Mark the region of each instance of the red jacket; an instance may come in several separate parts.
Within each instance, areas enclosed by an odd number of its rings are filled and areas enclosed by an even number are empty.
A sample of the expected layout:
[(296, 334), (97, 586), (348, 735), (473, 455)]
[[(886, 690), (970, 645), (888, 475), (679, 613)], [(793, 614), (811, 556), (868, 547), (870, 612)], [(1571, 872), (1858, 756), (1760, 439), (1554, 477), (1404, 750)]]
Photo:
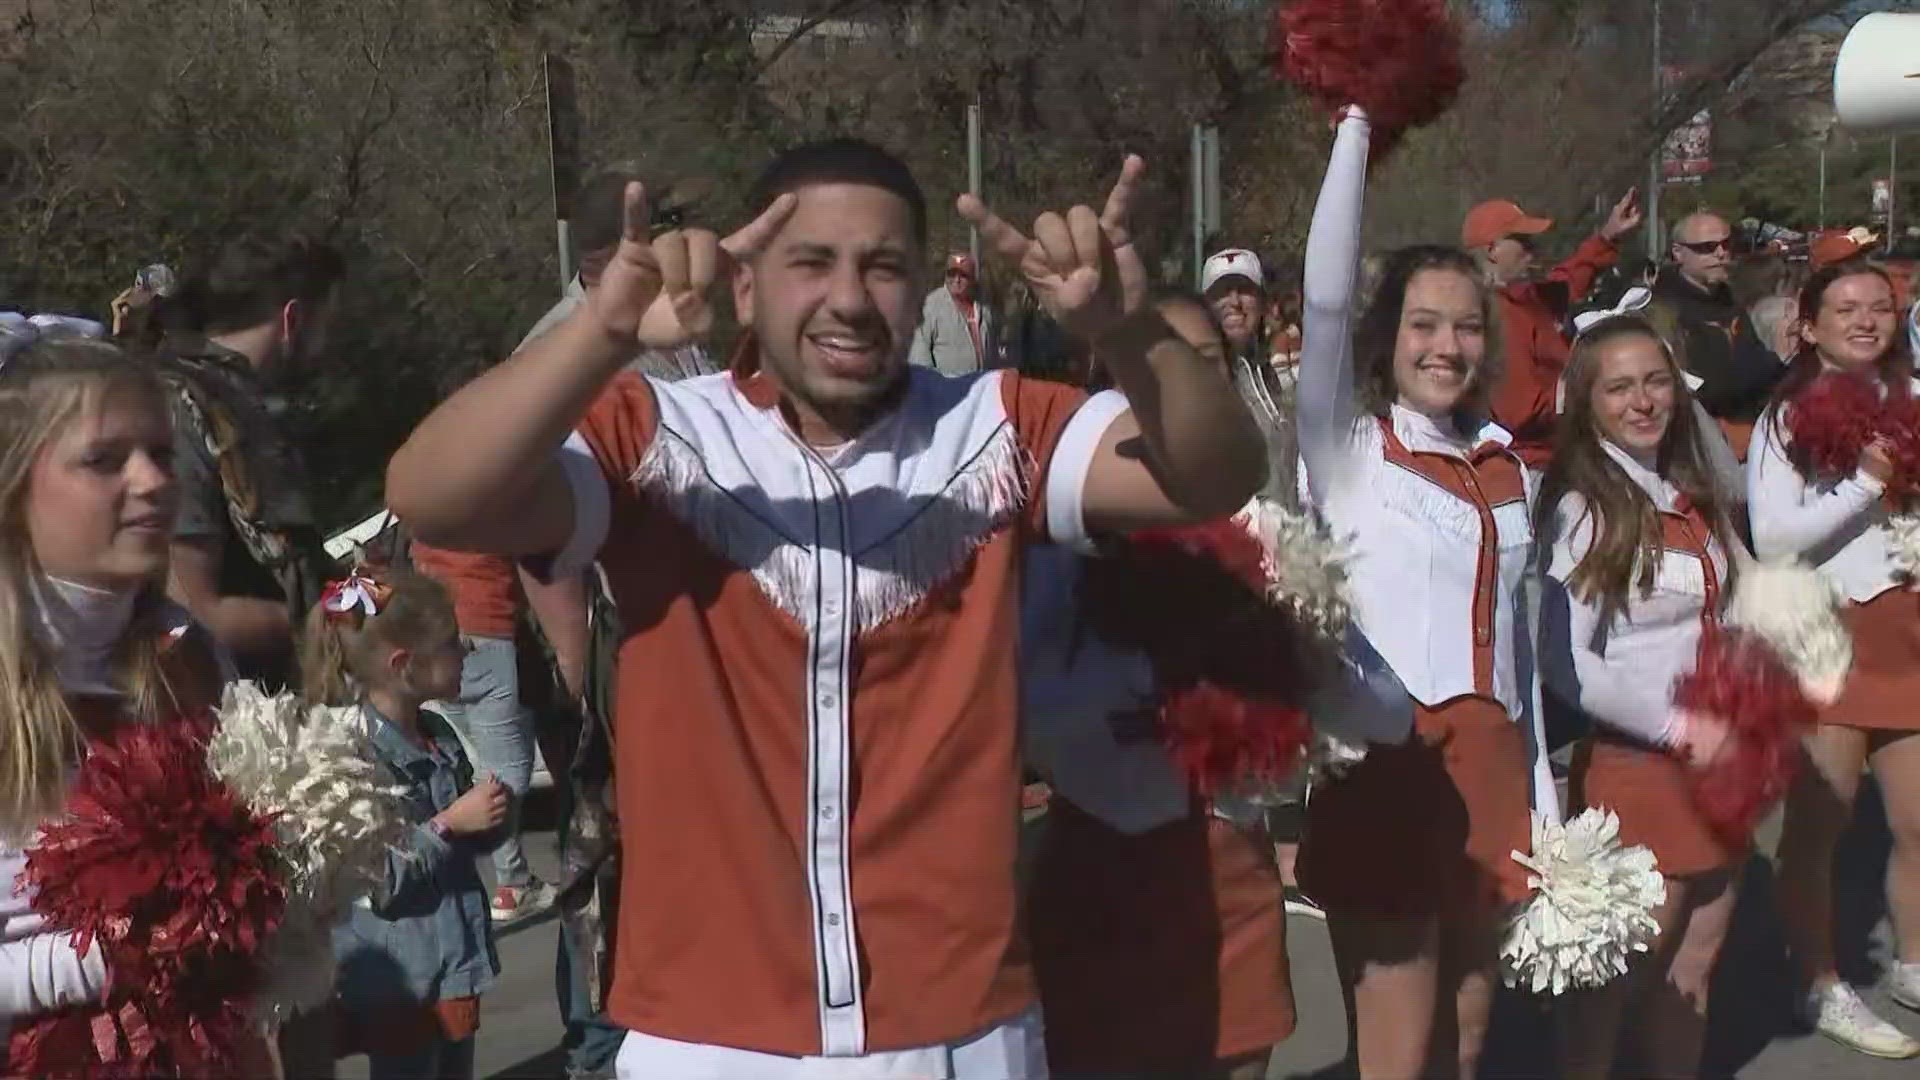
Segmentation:
[(1497, 290), (1502, 335), (1506, 356), (1506, 370), (1492, 397), (1493, 418), (1514, 436), (1513, 450), (1531, 467), (1543, 468), (1550, 457), (1556, 418), (1556, 390), (1571, 351), (1563, 327), (1572, 305), (1584, 299), (1599, 274), (1617, 262), (1619, 251), (1612, 242), (1596, 234), (1584, 241), (1569, 259), (1552, 269), (1544, 279), (1508, 285)]

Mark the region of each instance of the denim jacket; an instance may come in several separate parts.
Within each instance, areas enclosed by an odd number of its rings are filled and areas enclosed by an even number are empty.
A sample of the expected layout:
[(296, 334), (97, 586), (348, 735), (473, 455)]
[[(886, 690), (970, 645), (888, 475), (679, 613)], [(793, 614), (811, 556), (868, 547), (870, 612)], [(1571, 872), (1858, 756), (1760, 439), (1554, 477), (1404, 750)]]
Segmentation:
[(478, 995), (490, 987), (499, 970), (485, 889), (474, 860), (500, 838), (496, 835), (443, 839), (426, 824), (472, 786), (472, 770), (459, 741), (443, 717), (423, 709), (419, 723), (428, 747), (417, 745), (369, 705), (362, 706), (362, 717), (376, 754), (394, 783), (406, 787), (408, 808), (415, 823), (400, 845), (388, 853), (384, 882), (374, 895), (355, 904), (332, 934), (338, 969), (336, 992), (342, 1006), (355, 1012), (408, 1003), (425, 1003)]

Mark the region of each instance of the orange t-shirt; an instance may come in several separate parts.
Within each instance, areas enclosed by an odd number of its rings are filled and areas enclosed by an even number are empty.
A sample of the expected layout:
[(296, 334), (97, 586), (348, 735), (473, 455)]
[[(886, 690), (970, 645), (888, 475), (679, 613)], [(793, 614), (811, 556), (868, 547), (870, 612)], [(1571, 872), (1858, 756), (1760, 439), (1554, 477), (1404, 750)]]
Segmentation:
[(512, 560), (506, 557), (451, 551), (432, 547), (415, 541), (410, 550), (416, 569), (445, 585), (452, 595), (459, 629), (464, 635), (511, 640), (515, 635), (515, 623), (520, 601), (516, 571)]

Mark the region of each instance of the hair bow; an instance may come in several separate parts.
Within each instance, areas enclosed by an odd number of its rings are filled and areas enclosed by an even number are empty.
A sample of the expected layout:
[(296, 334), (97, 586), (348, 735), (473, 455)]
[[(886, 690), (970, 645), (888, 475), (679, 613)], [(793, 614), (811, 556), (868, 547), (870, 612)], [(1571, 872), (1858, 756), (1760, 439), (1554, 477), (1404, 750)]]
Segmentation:
[(1589, 311), (1574, 316), (1573, 322), (1576, 340), (1598, 324), (1608, 319), (1641, 311), (1651, 303), (1652, 297), (1651, 290), (1641, 285), (1627, 289), (1612, 308)]
[(16, 312), (0, 311), (0, 365), (4, 363), (37, 341), (70, 338), (100, 339), (106, 337), (107, 329), (103, 324), (88, 319), (52, 314), (36, 314), (29, 316)]
[(391, 587), (355, 569), (347, 578), (328, 582), (322, 590), (320, 601), (329, 618), (347, 618), (359, 609), (367, 617), (376, 616), (391, 595)]

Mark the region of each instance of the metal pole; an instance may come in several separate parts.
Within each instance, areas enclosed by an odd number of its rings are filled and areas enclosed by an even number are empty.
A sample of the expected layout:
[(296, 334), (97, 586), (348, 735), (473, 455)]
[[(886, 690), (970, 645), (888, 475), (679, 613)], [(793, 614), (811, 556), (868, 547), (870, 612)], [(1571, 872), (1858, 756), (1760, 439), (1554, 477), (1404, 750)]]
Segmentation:
[(1818, 200), (1819, 212), (1819, 219), (1818, 228), (1822, 233), (1826, 229), (1827, 221), (1827, 208), (1828, 154), (1827, 137), (1823, 136), (1819, 152), (1819, 196)]
[(1194, 124), (1191, 133), (1192, 229), (1194, 287), (1199, 290), (1205, 255), (1204, 247), (1206, 240), (1206, 187), (1204, 137), (1201, 125)]
[[(1663, 152), (1665, 141), (1664, 136), (1654, 149), (1649, 167), (1646, 197), (1645, 228), (1648, 260), (1657, 264), (1660, 260), (1662, 252), (1661, 242), (1662, 237), (1661, 200), (1663, 180)], [(1651, 59), (1652, 65), (1653, 108), (1656, 120), (1662, 111), (1664, 98), (1661, 27), (1661, 0), (1654, 0), (1653, 11)]]
[(1894, 253), (1897, 234), (1897, 215), (1900, 208), (1898, 196), (1897, 171), (1897, 159), (1898, 137), (1890, 137), (1889, 160), (1889, 196), (1886, 245), (1888, 257)]
[[(982, 198), (981, 108), (977, 100), (968, 106), (967, 125), (968, 191), (977, 199)], [(969, 226), (969, 249), (976, 266), (980, 266), (980, 241), (978, 228)]]
[(579, 121), (573, 71), (566, 58), (547, 53), (543, 58), (547, 110), (552, 196), (556, 222), (559, 284), (563, 295), (573, 281), (575, 259), (569, 222), (572, 215), (572, 202), (579, 185)]

